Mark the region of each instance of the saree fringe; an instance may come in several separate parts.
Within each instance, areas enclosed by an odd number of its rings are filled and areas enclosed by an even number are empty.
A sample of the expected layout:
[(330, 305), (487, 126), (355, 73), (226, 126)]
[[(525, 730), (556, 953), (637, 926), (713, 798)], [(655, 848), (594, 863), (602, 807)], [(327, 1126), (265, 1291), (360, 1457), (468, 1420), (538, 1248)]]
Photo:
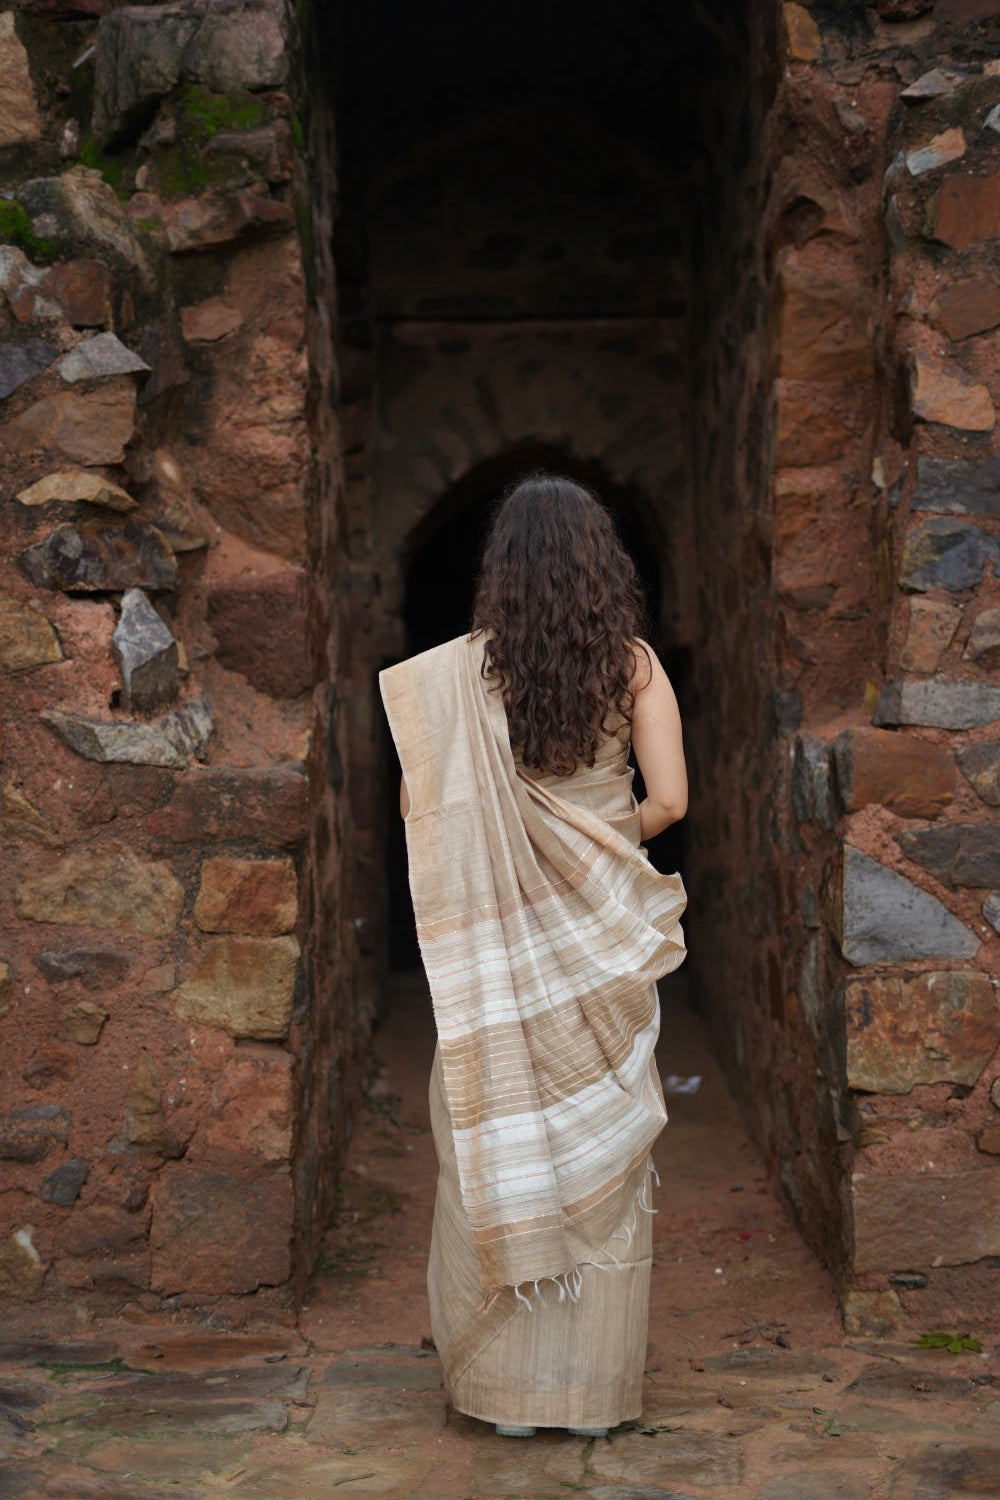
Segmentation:
[[(566, 1301), (579, 1302), (583, 1283), (581, 1266), (589, 1264), (603, 1271), (611, 1265), (620, 1270), (621, 1262), (610, 1249), (610, 1241), (620, 1236), (624, 1237), (626, 1246), (631, 1246), (637, 1227), (637, 1213), (657, 1214), (659, 1210), (652, 1206), (652, 1189), (651, 1176), (660, 1186), (660, 1177), (650, 1154), (647, 1160), (647, 1170), (632, 1208), (630, 1220), (618, 1228), (604, 1245), (605, 1261), (589, 1257), (578, 1262), (576, 1267), (559, 1275), (542, 1277), (515, 1284), (513, 1288), (517, 1301), (530, 1312), (534, 1312), (536, 1299), (543, 1307), (548, 1305), (539, 1288), (539, 1283), (552, 1282), (558, 1292), (558, 1304)], [(503, 1289), (497, 1288), (483, 1303), (484, 1311), (489, 1309), (492, 1300)]]

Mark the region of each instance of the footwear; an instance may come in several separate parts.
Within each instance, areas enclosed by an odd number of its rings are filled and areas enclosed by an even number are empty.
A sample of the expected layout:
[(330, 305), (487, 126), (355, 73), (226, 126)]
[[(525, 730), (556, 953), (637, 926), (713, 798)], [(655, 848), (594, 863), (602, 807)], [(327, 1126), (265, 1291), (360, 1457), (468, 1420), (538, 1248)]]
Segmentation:
[(578, 1427), (572, 1426), (567, 1429), (570, 1434), (583, 1437), (594, 1438), (607, 1437), (609, 1428), (605, 1427), (594, 1428)]
[(537, 1428), (533, 1426), (501, 1423), (495, 1423), (497, 1435), (512, 1437), (532, 1437), (536, 1435)]

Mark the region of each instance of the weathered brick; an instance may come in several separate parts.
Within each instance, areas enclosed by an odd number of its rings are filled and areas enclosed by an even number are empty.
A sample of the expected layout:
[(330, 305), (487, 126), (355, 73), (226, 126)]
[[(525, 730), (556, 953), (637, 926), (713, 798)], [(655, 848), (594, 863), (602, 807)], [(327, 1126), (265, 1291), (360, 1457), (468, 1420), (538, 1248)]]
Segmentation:
[(229, 668), (242, 674), (258, 689), (277, 697), (295, 697), (312, 686), (313, 674), (309, 657), (304, 574), (301, 569), (288, 569), (272, 573), (216, 582), (208, 592), (208, 621), (217, 641), (217, 658)]
[(953, 340), (961, 340), (996, 327), (1000, 322), (1000, 289), (992, 279), (970, 277), (951, 284), (937, 296), (930, 310), (931, 319)]
[(949, 970), (925, 972), (915, 976), (877, 975), (849, 979), (845, 986), (845, 1015), (847, 1030), (847, 1080), (850, 1087), (874, 1092), (906, 1093), (919, 1083), (951, 1082), (970, 1086), (976, 1082), (1000, 1042), (1000, 1009), (988, 974), (977, 971)]
[(183, 900), (183, 889), (167, 863), (141, 859), (126, 847), (78, 848), (60, 860), (47, 873), (21, 876), (16, 882), (15, 893), (18, 915), (33, 921), (105, 928), (122, 928), (163, 937), (175, 929)]
[(942, 655), (954, 637), (962, 612), (958, 606), (914, 596), (910, 601), (908, 631), (900, 659), (903, 670), (924, 673), (933, 673), (937, 668)]
[(299, 844), (306, 837), (307, 781), (299, 762), (264, 768), (194, 768), (180, 779), (170, 803), (150, 815), (146, 823), (151, 833), (180, 842), (208, 839), (226, 840), (253, 839), (265, 845), (288, 847)]
[(855, 1170), (852, 1188), (855, 1248), (854, 1269), (859, 1274), (969, 1263), (1000, 1254), (1000, 1172), (984, 1164), (982, 1168), (937, 1172), (876, 1174)]
[(190, 1020), (228, 1030), (233, 1036), (272, 1040), (284, 1038), (290, 1023), (299, 952), (298, 942), (291, 936), (273, 937), (232, 936), (213, 940), (187, 979), (171, 994), (179, 1012)]
[(872, 340), (864, 324), (863, 301), (856, 288), (822, 273), (796, 259), (788, 259), (782, 267), (778, 279), (777, 322), (777, 353), (779, 374), (788, 378), (824, 381), (863, 380), (870, 376), (872, 365)]
[(188, 1158), (194, 1160), (217, 1151), (229, 1151), (237, 1141), (246, 1152), (267, 1162), (287, 1161), (291, 1156), (294, 1101), (294, 1064), (290, 1053), (271, 1045), (248, 1043), (236, 1049), (215, 1081), (197, 1133), (187, 1152)]
[(287, 1168), (262, 1169), (258, 1158), (231, 1155), (208, 1163), (180, 1162), (167, 1164), (158, 1175), (154, 1190), (150, 1238), (153, 1260), (152, 1283), (162, 1293), (222, 1294), (252, 1292), (262, 1285), (279, 1285), (288, 1279), (291, 1269), (291, 1237), (294, 1209), (291, 1177)]
[(912, 401), (914, 414), (925, 420), (964, 430), (989, 431), (995, 426), (995, 411), (988, 388), (970, 379), (961, 368), (933, 359), (918, 352), (914, 357), (914, 368)]
[(202, 867), (201, 881), (194, 909), (194, 920), (202, 930), (210, 932), (230, 932), (265, 936), (288, 932), (294, 927), (297, 911), (297, 886), (294, 865), (290, 859), (244, 859), (217, 857), (205, 861)]
[(941, 184), (933, 224), (934, 237), (959, 250), (1000, 236), (1000, 174), (977, 176), (964, 174), (946, 175)]
[(913, 736), (880, 729), (850, 729), (842, 732), (834, 742), (833, 755), (839, 792), (846, 810), (853, 811), (872, 803), (883, 805), (904, 816), (934, 816), (953, 800), (955, 781), (954, 764), (950, 748)]

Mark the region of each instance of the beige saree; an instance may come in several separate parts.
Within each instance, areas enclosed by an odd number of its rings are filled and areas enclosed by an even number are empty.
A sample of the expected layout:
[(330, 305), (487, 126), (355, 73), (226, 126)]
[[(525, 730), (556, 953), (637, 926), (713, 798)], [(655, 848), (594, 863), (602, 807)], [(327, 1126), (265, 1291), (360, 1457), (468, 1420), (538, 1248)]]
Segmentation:
[(680, 874), (658, 874), (641, 848), (625, 722), (602, 743), (595, 765), (562, 778), (529, 771), (512, 753), (501, 696), (481, 677), (484, 637), (464, 635), (383, 671), (379, 684), (411, 799), (406, 829), (412, 899), (439, 1038), (429, 1088), (440, 1171), (428, 1271), (432, 1329), (455, 1408), (486, 1420), (554, 1426), (609, 1426), (641, 1414), (651, 1251), (651, 1148), (668, 1118), (653, 1053), (660, 1023), (656, 981), (679, 966), (686, 952), (680, 920), (687, 900)]

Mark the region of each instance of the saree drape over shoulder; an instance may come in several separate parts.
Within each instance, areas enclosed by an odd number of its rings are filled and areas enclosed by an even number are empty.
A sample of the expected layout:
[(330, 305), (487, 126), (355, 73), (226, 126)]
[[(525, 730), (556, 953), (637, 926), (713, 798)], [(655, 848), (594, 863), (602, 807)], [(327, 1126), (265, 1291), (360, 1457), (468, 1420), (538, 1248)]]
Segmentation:
[(455, 1407), (485, 1420), (554, 1425), (608, 1425), (640, 1415), (651, 1247), (651, 1148), (668, 1118), (653, 1052), (660, 1024), (656, 981), (679, 966), (686, 951), (680, 919), (687, 899), (681, 876), (656, 872), (641, 846), (625, 722), (601, 744), (595, 764), (562, 778), (526, 768), (512, 750), (501, 695), (481, 674), (485, 637), (464, 635), (381, 672), (380, 686), (410, 798), (406, 830), (412, 900), (439, 1038), (430, 1083), (431, 1114), (440, 1170), (428, 1274), (432, 1328)]

